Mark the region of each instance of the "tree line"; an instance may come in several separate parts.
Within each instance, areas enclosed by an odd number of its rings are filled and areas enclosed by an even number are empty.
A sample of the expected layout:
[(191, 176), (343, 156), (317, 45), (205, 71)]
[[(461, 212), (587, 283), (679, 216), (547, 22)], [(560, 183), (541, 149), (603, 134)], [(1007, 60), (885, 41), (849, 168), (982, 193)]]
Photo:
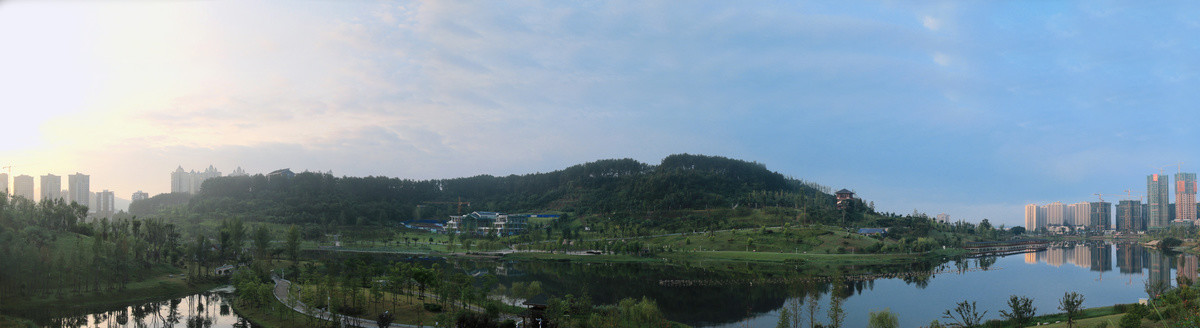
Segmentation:
[(667, 212), (672, 210), (775, 206), (832, 208), (833, 197), (811, 184), (769, 170), (762, 164), (714, 156), (679, 154), (665, 157), (659, 165), (649, 165), (630, 159), (600, 160), (550, 172), (498, 177), (487, 175), (452, 179), (418, 180), (382, 177), (337, 177), (324, 173), (303, 172), (290, 179), (271, 179), (262, 175), (214, 178), (205, 181), (199, 194), (189, 198), (181, 195), (158, 196), (131, 204), (131, 213), (138, 215), (159, 214), (181, 208), (192, 214), (205, 216), (259, 218), (280, 223), (306, 223), (347, 225), (427, 219), (442, 219), (458, 211), (458, 206), (444, 203), (471, 202), (464, 210), (479, 210), (509, 212), (562, 211), (582, 214)]

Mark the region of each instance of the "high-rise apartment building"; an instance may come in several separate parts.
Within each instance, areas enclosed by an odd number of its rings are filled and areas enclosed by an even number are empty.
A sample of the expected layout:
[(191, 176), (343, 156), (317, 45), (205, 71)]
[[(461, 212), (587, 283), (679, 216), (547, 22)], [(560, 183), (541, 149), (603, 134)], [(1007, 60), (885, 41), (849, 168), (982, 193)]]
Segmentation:
[(211, 165), (204, 172), (186, 171), (180, 166), (175, 171), (171, 173), (171, 193), (184, 193), (197, 194), (200, 190), (203, 182), (208, 179), (222, 176), (222, 174)]
[(115, 212), (115, 200), (114, 193), (106, 189), (98, 193), (98, 201), (96, 213), (102, 217), (111, 217)]
[(248, 174), (239, 166), (233, 171), (228, 175), (232, 177), (235, 176), (248, 176)]
[(1091, 203), (1085, 202), (1081, 202), (1073, 204), (1075, 209), (1073, 226), (1086, 228), (1090, 225), (1091, 211)]
[(1064, 224), (1066, 205), (1060, 202), (1055, 202), (1050, 204), (1046, 205), (1047, 211), (1047, 226), (1063, 226)]
[(34, 179), (32, 176), (24, 175), (20, 175), (13, 178), (13, 190), (14, 196), (20, 196), (32, 201), (36, 200), (34, 197), (35, 193), (34, 184)]
[(61, 177), (53, 174), (48, 174), (40, 177), (41, 197), (39, 201), (46, 200), (62, 199), (61, 188)]
[(1077, 204), (1068, 204), (1065, 211), (1064, 216), (1064, 221), (1063, 226), (1075, 226), (1076, 222), (1075, 215)]
[(944, 223), (949, 223), (950, 221), (950, 216), (945, 213), (941, 213), (936, 216), (936, 220), (939, 222)]
[(1112, 205), (1108, 202), (1091, 202), (1090, 205), (1091, 214), (1089, 222), (1088, 229), (1098, 231), (1109, 229), (1112, 215)]
[(133, 193), (131, 197), (131, 201), (136, 201), (145, 200), (149, 198), (149, 197), (148, 193), (138, 190), (138, 191)]
[(0, 179), (2, 183), (1, 185), (0, 183), (0, 192), (7, 194), (10, 194), (9, 183), (8, 184), (9, 178), (7, 173), (0, 173)]
[(1195, 173), (1186, 173), (1180, 172), (1175, 175), (1176, 187), (1175, 193), (1176, 213), (1174, 219), (1178, 220), (1191, 221), (1196, 220), (1196, 194), (1197, 190)]
[(68, 176), (68, 201), (77, 203), (84, 206), (90, 206), (90, 176), (78, 173)]
[(1144, 207), (1140, 200), (1122, 200), (1118, 202), (1116, 217), (1116, 230), (1121, 231), (1128, 232), (1145, 231), (1145, 216), (1142, 210)]
[(1148, 229), (1166, 228), (1171, 220), (1169, 216), (1170, 208), (1168, 207), (1170, 203), (1170, 184), (1168, 175), (1153, 174), (1146, 177), (1148, 186), (1147, 197), (1147, 201), (1149, 210), (1148, 217)]
[(1045, 227), (1043, 212), (1042, 207), (1036, 204), (1029, 204), (1025, 206), (1025, 229), (1031, 232), (1041, 227)]

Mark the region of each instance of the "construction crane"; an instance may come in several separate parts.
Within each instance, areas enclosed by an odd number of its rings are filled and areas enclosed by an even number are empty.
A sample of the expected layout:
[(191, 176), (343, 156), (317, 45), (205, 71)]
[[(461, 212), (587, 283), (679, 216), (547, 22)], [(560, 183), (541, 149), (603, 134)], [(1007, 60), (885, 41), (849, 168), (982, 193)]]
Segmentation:
[(463, 202), (461, 198), (462, 197), (458, 197), (458, 201), (454, 202), (424, 202), (422, 203), (429, 204), (444, 204), (457, 205), (457, 207), (458, 215), (462, 215), (462, 207), (464, 204), (469, 207), (470, 206), (470, 202)]
[[(1134, 192), (1131, 190), (1125, 190), (1125, 191), (1130, 199), (1131, 200), (1132, 200)], [(1137, 193), (1139, 196), (1138, 195), (1137, 199), (1140, 203), (1142, 200), (1142, 195), (1141, 193)]]
[(1098, 198), (1100, 202), (1104, 202), (1104, 201), (1102, 197), (1102, 193), (1095, 193), (1094, 196), (1095, 194)]

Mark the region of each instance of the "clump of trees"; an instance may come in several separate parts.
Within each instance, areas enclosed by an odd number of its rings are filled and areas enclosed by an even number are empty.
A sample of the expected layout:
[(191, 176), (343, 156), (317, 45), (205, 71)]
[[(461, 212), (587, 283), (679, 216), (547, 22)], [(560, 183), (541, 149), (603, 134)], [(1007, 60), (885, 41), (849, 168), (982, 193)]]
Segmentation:
[[(0, 194), (0, 258), (4, 259), (4, 265), (0, 266), (0, 295), (13, 295), (20, 299), (29, 299), (35, 296), (55, 295), (59, 297), (124, 289), (128, 283), (147, 277), (161, 265), (166, 267), (182, 263), (185, 256), (181, 246), (181, 236), (174, 225), (159, 219), (140, 220), (135, 217), (127, 219), (86, 221), (88, 207), (59, 200), (47, 200), (36, 203), (24, 198)], [(0, 297), (0, 302), (12, 301), (10, 297)]]

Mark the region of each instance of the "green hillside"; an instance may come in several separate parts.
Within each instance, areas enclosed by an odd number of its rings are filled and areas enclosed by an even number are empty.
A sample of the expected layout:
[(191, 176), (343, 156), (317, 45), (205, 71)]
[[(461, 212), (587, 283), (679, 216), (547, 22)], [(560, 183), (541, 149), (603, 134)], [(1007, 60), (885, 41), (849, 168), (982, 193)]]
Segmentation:
[(684, 216), (692, 210), (781, 207), (807, 210), (818, 216), (832, 215), (834, 201), (827, 187), (816, 186), (769, 170), (762, 164), (714, 156), (681, 154), (666, 157), (656, 166), (629, 159), (602, 160), (573, 166), (553, 172), (498, 177), (486, 175), (442, 180), (415, 180), (381, 177), (337, 177), (321, 173), (301, 173), (290, 179), (269, 179), (263, 175), (215, 178), (204, 182), (201, 193), (192, 198), (160, 196), (132, 204), (131, 209), (134, 215), (154, 215), (175, 204), (189, 214), (204, 217), (242, 217), (249, 221), (333, 225), (353, 225), (407, 221), (415, 219), (442, 219), (460, 210), (452, 202), (470, 202), (462, 211), (541, 212), (568, 213), (574, 215), (603, 215), (638, 218)]

